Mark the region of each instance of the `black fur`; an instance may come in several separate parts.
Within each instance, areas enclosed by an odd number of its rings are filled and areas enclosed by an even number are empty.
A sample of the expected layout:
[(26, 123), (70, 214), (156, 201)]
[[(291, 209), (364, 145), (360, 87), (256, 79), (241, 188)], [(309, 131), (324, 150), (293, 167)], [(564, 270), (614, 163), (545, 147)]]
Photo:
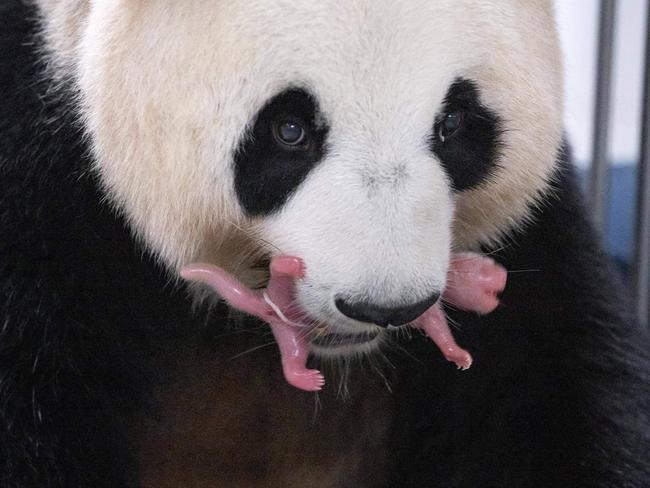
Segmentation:
[(161, 343), (175, 337), (190, 322), (189, 307), (180, 291), (172, 290), (154, 260), (145, 257), (119, 218), (104, 203), (91, 172), (79, 129), (58, 104), (50, 102), (45, 87), (37, 84), (41, 67), (36, 66), (34, 25), (26, 20), (29, 14), (19, 1), (0, 1), (0, 200), (0, 487), (122, 487), (136, 474), (125, 430), (134, 411), (144, 407), (152, 377), (157, 377), (156, 358)]
[[(31, 23), (25, 20), (29, 12), (16, 0), (0, 2), (0, 308), (0, 487), (137, 487), (138, 471), (130, 441), (130, 424), (138, 413), (147, 410), (151, 387), (167, 375), (158, 356), (190, 337), (200, 341), (199, 320), (191, 315), (184, 293), (169, 284), (163, 270), (135, 244), (123, 222), (103, 203), (77, 126), (57, 103), (49, 101), (37, 79)], [(535, 216), (534, 222), (493, 255), (512, 272), (501, 308), (486, 318), (451, 312), (462, 328), (454, 332), (473, 354), (476, 362), (470, 371), (458, 372), (442, 359), (428, 340), (417, 338), (404, 346), (418, 361), (396, 354), (392, 396), (399, 403), (389, 445), (394, 465), (389, 486), (476, 487), (646, 487), (650, 479), (650, 429), (649, 342), (626, 312), (626, 303), (586, 219), (569, 165), (558, 174), (557, 193)], [(328, 407), (343, 409), (353, 402)]]
[[(462, 78), (456, 80), (450, 87), (444, 101), (441, 113), (437, 118), (430, 142), (431, 150), (438, 156), (451, 180), (454, 190), (461, 191), (474, 187), (490, 175), (497, 162), (500, 145), (501, 122), (497, 115), (481, 103), (479, 90), (474, 82)], [(443, 139), (440, 132), (444, 129), (445, 117), (455, 113), (460, 119), (460, 124), (456, 131)]]
[[(625, 294), (585, 215), (584, 206), (573, 171), (563, 151), (554, 195), (534, 216), (535, 222), (513, 236), (503, 249), (485, 249), (510, 271), (501, 306), (494, 313), (482, 318), (447, 310), (454, 321), (462, 326), (453, 333), (472, 353), (476, 363), (464, 375), (458, 376), (446, 364), (447, 375), (434, 368), (424, 368), (404, 390), (422, 392), (420, 408), (428, 408), (430, 415), (411, 409), (411, 399), (404, 402), (405, 422), (416, 426), (419, 435), (401, 439), (401, 447), (408, 446), (418, 466), (411, 486), (634, 487), (647, 487), (650, 481), (650, 361), (648, 334), (639, 328), (630, 314)], [(412, 465), (397, 478), (411, 476)], [(431, 385), (428, 389), (417, 388), (423, 383)]]
[[(308, 93), (301, 89), (290, 89), (274, 97), (264, 106), (256, 117), (251, 132), (246, 134), (235, 154), (235, 188), (239, 199), (244, 209), (251, 215), (261, 215), (270, 213), (280, 208), (303, 181), (316, 164), (324, 157), (326, 139), (329, 129), (323, 122), (317, 120), (318, 108), (316, 100)], [(295, 147), (286, 146), (278, 142), (274, 136), (274, 125), (289, 121), (300, 124), (306, 131), (305, 143)]]

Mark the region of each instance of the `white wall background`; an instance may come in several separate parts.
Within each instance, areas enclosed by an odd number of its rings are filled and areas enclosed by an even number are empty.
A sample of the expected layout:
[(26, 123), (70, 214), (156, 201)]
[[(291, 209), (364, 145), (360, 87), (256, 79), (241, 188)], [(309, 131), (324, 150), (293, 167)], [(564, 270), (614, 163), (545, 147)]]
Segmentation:
[[(599, 6), (599, 0), (555, 0), (558, 24), (565, 57), (565, 121), (576, 162), (582, 166), (588, 165), (591, 157), (593, 122), (594, 88)], [(635, 163), (638, 157), (642, 88), (642, 70), (645, 45), (645, 25), (648, 0), (617, 0), (617, 11), (614, 68), (611, 115), (610, 140), (610, 155), (614, 164)]]

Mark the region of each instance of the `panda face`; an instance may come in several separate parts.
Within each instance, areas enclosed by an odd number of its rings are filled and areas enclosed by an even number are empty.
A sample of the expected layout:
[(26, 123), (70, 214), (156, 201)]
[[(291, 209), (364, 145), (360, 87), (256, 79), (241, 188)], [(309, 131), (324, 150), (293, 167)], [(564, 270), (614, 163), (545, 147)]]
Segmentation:
[[(451, 239), (450, 228), (453, 204), (449, 179), (429, 143), (435, 126), (433, 110), (427, 123), (413, 124), (406, 112), (391, 117), (389, 112), (373, 112), (373, 102), (358, 106), (365, 94), (357, 92), (345, 106), (336, 104), (337, 93), (318, 89), (318, 84), (311, 83), (300, 89), (292, 88), (272, 97), (250, 123), (235, 154), (234, 162), (236, 195), (245, 212), (257, 220), (257, 233), (285, 254), (300, 256), (306, 263), (307, 275), (298, 285), (298, 299), (302, 308), (314, 319), (351, 333), (373, 327), (342, 314), (346, 304), (363, 304), (382, 309), (409, 307), (440, 294), (444, 286)], [(279, 136), (282, 126), (298, 127), (301, 143), (292, 145)], [(395, 90), (391, 96), (408, 99)]]
[(50, 0), (40, 0), (48, 22), (45, 30), (57, 62), (79, 89), (81, 113), (92, 140), (98, 170), (107, 192), (145, 242), (173, 269), (195, 260), (209, 260), (253, 282), (252, 268), (260, 257), (281, 253), (303, 258), (308, 276), (299, 283), (297, 300), (312, 318), (349, 333), (375, 327), (342, 314), (336, 301), (368, 303), (381, 307), (401, 307), (427, 300), (443, 290), (451, 248), (468, 248), (499, 239), (525, 220), (529, 208), (546, 189), (561, 140), (560, 68), (550, 0), (454, 0), (398, 2), (379, 0), (325, 0), (316, 2), (192, 0), (112, 1), (65, 0), (54, 9)]
[[(373, 120), (371, 106), (352, 114), (353, 108), (344, 108), (340, 114), (334, 113), (306, 88), (290, 88), (272, 97), (255, 116), (244, 133), (234, 156), (235, 190), (244, 211), (252, 218), (259, 218), (259, 233), (285, 253), (302, 257), (307, 264), (307, 279), (298, 283), (300, 305), (320, 322), (336, 325), (347, 333), (363, 330), (355, 313), (359, 303), (383, 310), (383, 317), (391, 316), (386, 310), (410, 308), (415, 304), (433, 304), (444, 288), (447, 262), (450, 246), (450, 226), (454, 194), (477, 186), (489, 176), (498, 159), (500, 119), (481, 103), (477, 87), (470, 81), (456, 78), (448, 88), (437, 113), (430, 109), (430, 119), (417, 126), (411, 124), (407, 115), (391, 118), (389, 114), (381, 114), (388, 122), (381, 128), (381, 120)], [(424, 311), (416, 305), (412, 319)]]

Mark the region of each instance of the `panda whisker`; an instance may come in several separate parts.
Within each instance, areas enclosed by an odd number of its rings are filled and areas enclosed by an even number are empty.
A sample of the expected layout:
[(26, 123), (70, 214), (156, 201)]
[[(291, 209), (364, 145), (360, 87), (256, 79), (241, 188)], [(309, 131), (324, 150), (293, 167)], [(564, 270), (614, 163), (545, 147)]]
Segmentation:
[[(461, 290), (463, 289), (457, 285), (453, 283), (449, 283), (446, 287), (446, 291), (450, 291)], [(471, 275), (471, 273), (469, 272), (457, 272), (459, 273), (455, 273), (459, 275), (466, 274)], [(446, 303), (448, 302), (443, 298), (440, 300)]]
[(276, 245), (260, 236), (260, 233), (254, 230), (250, 229), (244, 229), (240, 227), (238, 229), (245, 233), (250, 239), (258, 242), (264, 244), (267, 253), (269, 249), (275, 251), (279, 254), (283, 254), (283, 251)]
[[(503, 245), (487, 252), (483, 252), (477, 251), (474, 253), (472, 255), (458, 258), (454, 258), (454, 262), (462, 262), (471, 261), (479, 259), (479, 256), (488, 257), (496, 254), (502, 251), (506, 250), (507, 246)], [(456, 252), (462, 252), (461, 250)]]
[[(382, 352), (381, 355), (382, 358), (386, 365), (393, 370), (395, 370), (397, 369), (395, 365), (389, 358), (386, 354)], [(401, 346), (395, 345), (399, 348), (402, 349)]]
[(265, 330), (263, 329), (269, 329), (267, 325), (265, 324), (257, 327), (241, 329), (239, 330), (227, 331), (219, 334), (218, 337), (222, 338), (225, 337), (230, 337), (235, 335), (252, 334), (256, 335)]
[(349, 397), (349, 392), (348, 381), (350, 373), (350, 364), (348, 358), (341, 358), (338, 360), (339, 364), (338, 369), (340, 372), (340, 378), (337, 390), (337, 397), (345, 399)]
[[(410, 358), (419, 364), (423, 365), (424, 364), (422, 360), (418, 358), (411, 353), (405, 348), (399, 344), (393, 342), (393, 348), (402, 353), (406, 356)], [(394, 364), (393, 367), (394, 369)]]
[[(462, 311), (450, 302), (444, 299), (441, 299), (441, 302), (444, 304), (445, 308), (448, 308), (454, 311)], [(449, 287), (450, 289), (454, 289), (454, 287)]]
[(491, 256), (503, 251), (507, 249), (507, 246), (503, 245), (499, 247), (494, 249), (487, 252), (481, 252), (480, 254), (485, 257)]
[(447, 320), (450, 325), (457, 330), (462, 330), (462, 325), (450, 317), (448, 316), (447, 315)]
[(322, 411), (322, 402), (318, 391), (316, 391), (313, 396), (314, 398), (314, 409), (312, 417), (312, 424), (316, 423), (318, 418), (318, 414)]
[(524, 273), (529, 273), (540, 272), (543, 270), (539, 269), (522, 269), (520, 270), (507, 270), (508, 275), (509, 274)]
[[(372, 368), (379, 376), (382, 380), (388, 392), (392, 394), (393, 392), (391, 385), (387, 378), (381, 369), (375, 362), (372, 355), (365, 355)], [(379, 352), (377, 357), (383, 359), (387, 359), (383, 352)]]
[(399, 329), (401, 334), (405, 340), (411, 340), (413, 336), (413, 333), (414, 329), (411, 325), (411, 327), (403, 327)]
[(236, 359), (248, 354), (256, 351), (276, 344), (275, 340), (268, 342), (254, 347), (237, 354), (233, 356), (228, 359), (229, 361), (232, 360)]

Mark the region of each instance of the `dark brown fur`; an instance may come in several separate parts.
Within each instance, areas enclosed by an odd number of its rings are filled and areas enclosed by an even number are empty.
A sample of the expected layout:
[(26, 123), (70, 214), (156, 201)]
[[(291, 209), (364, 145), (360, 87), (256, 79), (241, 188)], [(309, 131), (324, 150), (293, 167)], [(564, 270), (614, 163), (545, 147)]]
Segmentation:
[(393, 398), (376, 376), (355, 383), (355, 388), (364, 390), (365, 394), (343, 400), (336, 397), (337, 384), (330, 384), (317, 398), (287, 385), (282, 376), (276, 344), (244, 353), (271, 340), (239, 333), (169, 351), (165, 363), (173, 373), (169, 382), (155, 389), (154, 397), (158, 406), (153, 412), (136, 420), (142, 486), (148, 488), (207, 487), (268, 487), (307, 486), (317, 488), (348, 486), (383, 486), (392, 463), (387, 448)]

